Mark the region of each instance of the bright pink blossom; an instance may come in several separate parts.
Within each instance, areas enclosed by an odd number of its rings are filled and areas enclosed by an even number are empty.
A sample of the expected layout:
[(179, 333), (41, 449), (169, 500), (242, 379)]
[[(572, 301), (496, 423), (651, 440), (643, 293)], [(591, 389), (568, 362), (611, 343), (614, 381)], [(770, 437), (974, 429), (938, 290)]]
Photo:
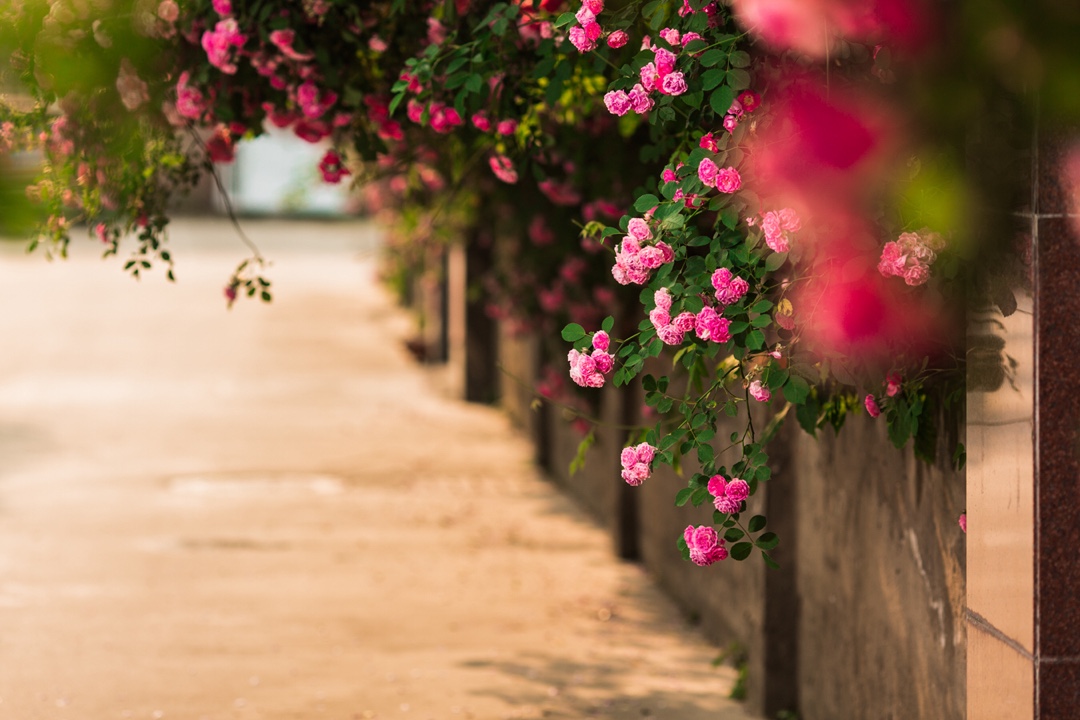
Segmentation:
[(507, 157), (503, 155), (494, 155), (489, 160), (489, 166), (498, 179), (509, 184), (515, 184), (518, 180), (518, 174), (512, 161)]
[(762, 384), (760, 380), (755, 380), (749, 384), (748, 389), (749, 393), (756, 401), (764, 403), (769, 401), (771, 394), (770, 390)]
[(895, 397), (901, 391), (902, 379), (898, 373), (888, 373), (886, 380), (886, 397)]
[(603, 12), (604, 6), (603, 0), (583, 0), (583, 7), (585, 8), (595, 16)]
[(628, 222), (627, 234), (639, 242), (643, 242), (647, 240), (652, 239), (653, 235), (647, 221), (642, 218), (633, 218)]
[(203, 33), (201, 43), (210, 63), (226, 74), (233, 74), (237, 73), (237, 67), (233, 59), (234, 48), (240, 48), (246, 43), (247, 37), (239, 32), (239, 27), (235, 19), (229, 18), (218, 22), (212, 31), (208, 30)]
[(699, 178), (703, 184), (709, 187), (715, 187), (717, 176), (720, 171), (720, 169), (714, 161), (708, 158), (703, 158), (700, 162), (698, 168), (698, 174)]
[(717, 511), (726, 514), (738, 513), (741, 509), (740, 504), (748, 495), (748, 487), (744, 490), (745, 482), (735, 477), (729, 482), (719, 475), (714, 475), (709, 481), (707, 485), (708, 492), (714, 497), (713, 504)]
[(496, 127), (497, 133), (504, 136), (509, 136), (514, 134), (518, 126), (518, 121), (511, 119), (507, 119), (499, 122)]
[(312, 80), (307, 80), (296, 89), (296, 100), (305, 117), (312, 119), (316, 119), (320, 117), (337, 102), (337, 94), (327, 89), (319, 89)]
[(619, 116), (625, 115), (631, 108), (631, 102), (629, 97), (625, 91), (621, 90), (611, 91), (605, 94), (604, 99), (605, 105), (610, 113)]
[(664, 28), (659, 33), (660, 36), (671, 45), (676, 47), (680, 45), (680, 33), (678, 29), (672, 28)]
[(617, 49), (626, 45), (629, 39), (628, 34), (622, 30), (616, 30), (609, 35), (606, 42), (610, 48)]
[(590, 39), (585, 29), (580, 26), (573, 26), (569, 32), (569, 38), (571, 42), (578, 51), (582, 53), (588, 52), (596, 48), (597, 44), (596, 40)]
[(225, 17), (232, 14), (232, 5), (231, 0), (212, 0), (212, 7), (219, 16)]
[(642, 443), (636, 446), (630, 446), (623, 449), (620, 457), (622, 469), (621, 476), (629, 485), (638, 486), (651, 475), (651, 464), (654, 458), (656, 448), (647, 443)]
[(314, 58), (313, 53), (301, 53), (293, 48), (296, 36), (295, 31), (288, 29), (273, 30), (269, 35), (270, 42), (274, 45), (288, 58), (297, 61), (304, 62)]
[(660, 90), (665, 94), (673, 96), (679, 96), (686, 92), (688, 88), (683, 73), (679, 72), (671, 72), (664, 77), (662, 81)]
[(958, 523), (962, 531), (966, 534), (967, 530), (967, 525), (966, 512), (960, 515), (958, 519)]
[(637, 114), (644, 114), (650, 111), (654, 106), (654, 102), (645, 87), (641, 83), (637, 83), (628, 94), (632, 110)]
[(711, 281), (715, 291), (715, 296), (718, 302), (725, 306), (736, 303), (749, 291), (749, 283), (743, 278), (733, 275), (730, 269), (723, 267), (714, 271)]
[(189, 85), (190, 75), (189, 71), (184, 71), (179, 77), (176, 89), (177, 96), (176, 107), (177, 113), (183, 117), (196, 120), (200, 119), (206, 107), (206, 103), (202, 94), (199, 90)]
[(881, 411), (876, 400), (872, 394), (867, 394), (864, 400), (865, 408), (870, 417), (875, 418), (880, 417)]
[(607, 351), (610, 345), (610, 337), (606, 331), (600, 330), (595, 333), (592, 338), (592, 345), (594, 349), (601, 351)]
[(727, 343), (731, 338), (729, 329), (730, 321), (722, 316), (715, 309), (706, 305), (697, 315), (695, 321), (695, 331), (699, 339), (720, 343)]
[(720, 192), (730, 194), (738, 191), (741, 187), (741, 178), (737, 170), (732, 167), (727, 167), (719, 170), (716, 176), (714, 185)]
[(703, 135), (700, 139), (699, 144), (700, 148), (708, 150), (715, 153), (719, 151), (719, 147), (717, 142), (714, 137), (712, 132)]
[(688, 548), (691, 561), (697, 565), (703, 567), (728, 558), (728, 552), (724, 545), (724, 540), (719, 537), (715, 529), (704, 525), (695, 527), (691, 525), (684, 530), (684, 540)]
[(332, 150), (328, 150), (320, 162), (319, 167), (323, 178), (327, 183), (336, 184), (340, 182), (342, 178), (351, 174), (338, 153)]
[(471, 122), (476, 129), (482, 132), (487, 132), (491, 130), (491, 122), (486, 113), (481, 111), (474, 114), (471, 118)]

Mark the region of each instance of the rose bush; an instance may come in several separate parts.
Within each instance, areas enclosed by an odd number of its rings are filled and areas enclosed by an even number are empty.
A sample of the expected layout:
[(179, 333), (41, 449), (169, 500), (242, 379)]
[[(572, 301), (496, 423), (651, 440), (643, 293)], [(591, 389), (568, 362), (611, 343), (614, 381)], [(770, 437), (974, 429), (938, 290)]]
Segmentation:
[[(1030, 44), (1012, 43), (1015, 64), (971, 52), (1001, 27), (1028, 28), (1023, 12), (970, 20), (970, 42), (943, 42), (941, 30), (954, 20), (914, 0), (791, 2), (787, 0), (539, 0), (491, 1), (337, 0), (19, 0), (0, 9), (0, 43), (9, 57), (1, 78), (16, 99), (0, 106), (0, 152), (40, 152), (41, 174), (27, 191), (44, 212), (40, 237), (51, 252), (63, 253), (80, 225), (112, 255), (136, 237), (125, 266), (136, 276), (160, 260), (173, 277), (166, 235), (170, 201), (234, 155), (236, 143), (274, 126), (327, 146), (318, 168), (326, 182), (363, 182), (368, 206), (388, 222), (395, 278), (414, 275), (443, 244), (463, 237), (491, 248), (494, 264), (485, 285), (491, 315), (573, 345), (559, 376), (546, 372), (541, 393), (588, 412), (561, 377), (584, 389), (640, 382), (655, 422), (635, 435), (623, 454), (623, 479), (639, 486), (660, 462), (684, 469), (688, 480), (676, 503), (714, 504), (714, 527), (688, 527), (679, 546), (698, 565), (768, 553), (779, 541), (760, 514), (744, 520), (748, 499), (772, 476), (765, 447), (781, 422), (793, 419), (809, 432), (840, 426), (851, 411), (883, 416), (897, 447), (913, 439), (921, 457), (934, 457), (935, 424), (963, 404), (962, 357), (956, 340), (976, 237), (991, 234), (969, 212), (978, 201), (1015, 201), (955, 152), (973, 119), (991, 116), (988, 103), (935, 103), (926, 82), (955, 99), (955, 67), (978, 98), (992, 97), (1014, 129), (1024, 125), (1024, 83), (1055, 82), (1066, 73), (1036, 78)], [(271, 299), (261, 257), (255, 249), (225, 284), (228, 300), (243, 294)], [(722, 449), (716, 435), (734, 421), (742, 424)], [(1065, 101), (1050, 100), (1047, 112), (1076, 113)], [(1068, 35), (1046, 30), (1048, 39), (1067, 47)], [(664, 360), (670, 372), (645, 372)]]

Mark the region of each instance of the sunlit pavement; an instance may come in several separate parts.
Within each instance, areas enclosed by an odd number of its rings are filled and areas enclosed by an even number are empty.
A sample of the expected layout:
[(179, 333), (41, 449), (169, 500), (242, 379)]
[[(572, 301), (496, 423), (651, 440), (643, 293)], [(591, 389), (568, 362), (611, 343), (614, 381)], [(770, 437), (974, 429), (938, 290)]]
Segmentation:
[(531, 468), (529, 448), (497, 410), (445, 400), (401, 347), (411, 324), (374, 282), (376, 230), (358, 224), (247, 222), (247, 231), (273, 261), (274, 303), (241, 302), (227, 311), (221, 289), (244, 249), (226, 222), (186, 220), (172, 231), (178, 283), (168, 285), (157, 270), (134, 282), (88, 238), (76, 243), (72, 259), (50, 263), (12, 243), (0, 243), (0, 713), (3, 720), (151, 718), (210, 719), (601, 717), (742, 720), (740, 705), (727, 699), (735, 671), (709, 665), (718, 651), (698, 639), (638, 568), (612, 559), (607, 538)]

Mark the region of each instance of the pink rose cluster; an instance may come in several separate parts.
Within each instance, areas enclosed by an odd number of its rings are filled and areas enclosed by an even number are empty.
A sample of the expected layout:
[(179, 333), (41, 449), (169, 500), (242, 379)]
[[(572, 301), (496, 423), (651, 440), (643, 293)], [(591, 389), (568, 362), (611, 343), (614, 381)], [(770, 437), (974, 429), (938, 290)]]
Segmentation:
[(630, 486), (640, 486), (651, 474), (652, 469), (651, 465), (655, 455), (656, 448), (647, 443), (642, 443), (636, 446), (630, 446), (623, 449), (620, 456), (622, 468), (621, 476)]
[(634, 218), (629, 221), (627, 234), (616, 254), (616, 262), (612, 269), (613, 277), (621, 284), (645, 284), (648, 280), (651, 271), (674, 259), (674, 252), (667, 244), (661, 241), (653, 245), (642, 245), (646, 241), (652, 239), (653, 235), (646, 220), (639, 218)]
[[(640, 71), (640, 82), (634, 85), (630, 91), (618, 90), (607, 92), (604, 97), (605, 104), (609, 112), (618, 116), (624, 115), (631, 110), (637, 114), (646, 114), (656, 105), (650, 93), (655, 92), (664, 95), (678, 96), (686, 93), (688, 88), (684, 74), (675, 70), (677, 55), (672, 51), (656, 45), (653, 49), (653, 60), (645, 64)], [(660, 33), (673, 46), (685, 45), (694, 40), (701, 39), (699, 35), (690, 32), (680, 37), (678, 30), (668, 28)]]
[(736, 477), (726, 481), (721, 475), (714, 475), (708, 482), (707, 489), (714, 498), (713, 503), (717, 511), (726, 514), (738, 513), (741, 508), (741, 503), (749, 497), (749, 486), (747, 482)]
[(604, 9), (604, 0), (584, 0), (581, 7), (575, 16), (578, 24), (573, 26), (569, 32), (569, 40), (579, 52), (584, 53), (594, 50), (603, 34), (603, 30), (597, 21), (597, 17)]
[(703, 184), (716, 189), (723, 193), (730, 194), (738, 191), (741, 187), (741, 178), (737, 170), (732, 167), (721, 168), (712, 160), (704, 157), (700, 162), (698, 168), (698, 176)]
[(202, 34), (201, 43), (210, 63), (226, 74), (235, 74), (238, 70), (233, 53), (233, 49), (242, 47), (247, 42), (247, 36), (240, 33), (237, 21), (231, 17), (217, 22), (213, 30), (207, 30)]
[(718, 561), (722, 561), (729, 556), (723, 538), (719, 537), (715, 529), (704, 525), (695, 527), (691, 525), (684, 530), (684, 539), (688, 548), (691, 561), (700, 566), (708, 566)]
[(743, 90), (736, 98), (725, 115), (723, 122), (723, 126), (729, 133), (733, 133), (738, 124), (743, 118), (745, 114), (751, 113), (760, 106), (761, 102), (760, 95), (753, 91), (749, 90)]
[(944, 249), (945, 243), (941, 236), (925, 228), (917, 233), (902, 233), (897, 241), (889, 242), (884, 246), (878, 266), (879, 272), (886, 277), (902, 277), (909, 286), (923, 285), (929, 278), (929, 268), (937, 258), (937, 253)]
[(578, 386), (598, 388), (603, 386), (606, 379), (605, 375), (612, 371), (614, 363), (614, 357), (606, 351), (609, 347), (610, 339), (607, 333), (601, 330), (594, 334), (592, 340), (593, 350), (589, 353), (582, 353), (575, 349), (571, 349), (568, 354), (568, 359), (570, 367), (570, 377)]
[(675, 318), (670, 317), (673, 299), (667, 288), (662, 288), (654, 293), (655, 308), (649, 313), (649, 318), (661, 341), (668, 345), (680, 345), (688, 332), (694, 331), (700, 339), (720, 343), (728, 342), (731, 338), (729, 329), (730, 321), (722, 316), (712, 307), (706, 306), (697, 314), (687, 311), (681, 312)]
[(791, 208), (785, 208), (779, 211), (768, 211), (761, 214), (760, 224), (768, 247), (778, 253), (788, 252), (790, 248), (790, 233), (797, 232), (801, 229), (801, 221), (797, 213)]
[(720, 305), (727, 306), (737, 303), (749, 290), (749, 283), (744, 279), (734, 275), (729, 268), (718, 268), (712, 275), (711, 281), (715, 291), (715, 296)]

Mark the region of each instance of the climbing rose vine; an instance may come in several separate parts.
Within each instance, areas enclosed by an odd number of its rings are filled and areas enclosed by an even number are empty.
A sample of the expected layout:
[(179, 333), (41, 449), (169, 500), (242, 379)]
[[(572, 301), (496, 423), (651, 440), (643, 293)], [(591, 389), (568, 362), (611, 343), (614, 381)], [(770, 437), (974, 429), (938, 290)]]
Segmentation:
[[(933, 40), (934, 16), (915, 0), (795, 3), (766, 0), (649, 0), (382, 1), (320, 0), (116, 0), (110, 3), (23, 0), (0, 9), (0, 43), (9, 57), (2, 80), (21, 89), (17, 101), (0, 106), (0, 152), (41, 157), (41, 172), (26, 192), (42, 213), (38, 243), (61, 255), (81, 227), (110, 255), (128, 252), (125, 265), (135, 276), (162, 262), (173, 277), (167, 235), (170, 201), (234, 158), (238, 142), (275, 128), (324, 147), (316, 170), (326, 183), (362, 183), (369, 210), (390, 221), (389, 245), (405, 284), (452, 237), (466, 236), (495, 258), (482, 287), (489, 314), (515, 327), (562, 338), (559, 370), (545, 370), (538, 394), (569, 407), (584, 421), (600, 387), (640, 386), (649, 422), (631, 433), (621, 457), (621, 478), (634, 487), (648, 482), (661, 464), (676, 468), (687, 480), (674, 502), (713, 508), (712, 525), (689, 525), (677, 544), (698, 566), (768, 554), (779, 543), (753, 497), (773, 475), (766, 447), (784, 421), (815, 433), (857, 411), (882, 417), (895, 444), (932, 458), (935, 417), (960, 397), (959, 366), (952, 343), (958, 292), (967, 274), (963, 233), (936, 197), (957, 183), (960, 164), (934, 139), (907, 134), (919, 105), (903, 81)], [(270, 299), (263, 259), (255, 249), (224, 284), (229, 303), (244, 294)]]

